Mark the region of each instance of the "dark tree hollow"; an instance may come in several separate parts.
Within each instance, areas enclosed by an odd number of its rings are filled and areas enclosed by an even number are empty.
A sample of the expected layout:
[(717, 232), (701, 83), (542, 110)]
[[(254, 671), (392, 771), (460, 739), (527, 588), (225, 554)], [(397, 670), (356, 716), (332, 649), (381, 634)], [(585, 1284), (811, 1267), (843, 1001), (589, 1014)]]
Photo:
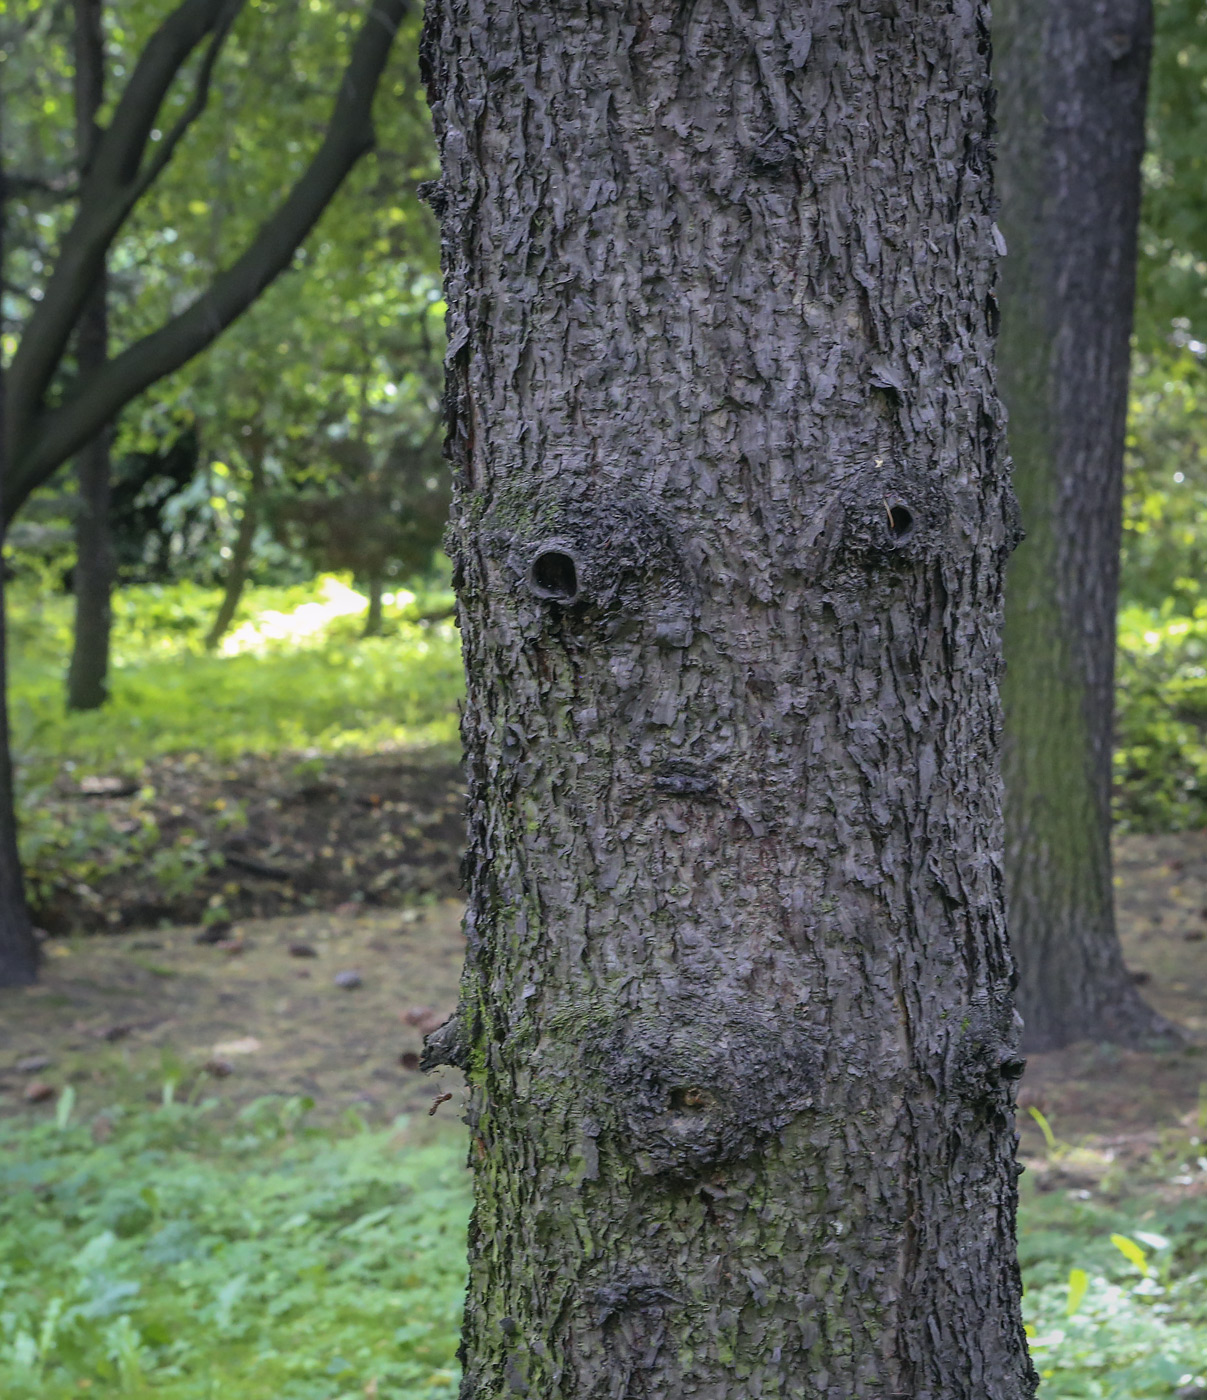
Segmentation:
[(566, 604), (574, 602), (578, 595), (578, 575), (575, 560), (569, 552), (559, 549), (544, 549), (536, 555), (532, 565), (531, 574), (533, 590), (539, 598)]

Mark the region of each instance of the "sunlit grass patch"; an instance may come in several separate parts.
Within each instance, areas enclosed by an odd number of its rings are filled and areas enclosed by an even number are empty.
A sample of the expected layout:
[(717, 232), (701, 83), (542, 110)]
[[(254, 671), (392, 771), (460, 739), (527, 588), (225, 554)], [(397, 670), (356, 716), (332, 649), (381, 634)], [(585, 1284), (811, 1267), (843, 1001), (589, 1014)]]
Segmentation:
[(40, 908), (52, 904), (58, 891), (90, 892), (98, 881), (126, 872), (168, 898), (186, 892), (223, 860), (200, 831), (164, 832), (143, 810), (115, 819), (71, 795), (79, 779), (92, 775), (125, 778), (153, 797), (154, 760), (197, 756), (211, 766), (242, 756), (296, 755), (301, 759), (422, 747), (454, 750), (463, 685), (458, 634), (447, 615), (451, 595), (444, 587), (422, 596), (397, 592), (386, 609), (386, 636), (361, 638), (366, 600), (342, 580), (325, 576), (303, 586), (247, 589), (229, 655), (206, 653), (203, 643), (220, 595), (190, 584), (126, 589), (116, 594), (111, 702), (94, 713), (67, 713), (62, 689), (70, 638), (70, 599), (16, 591), (11, 607), (13, 637), (10, 702), (17, 767), (22, 849), (32, 893)]
[(385, 744), (453, 743), (456, 735), (456, 706), (462, 687), (458, 634), (450, 621), (408, 621), (406, 603), (396, 600), (386, 636), (363, 640), (348, 620), (358, 621), (364, 600), (339, 579), (321, 578), (304, 588), (249, 590), (232, 655), (206, 655), (200, 644), (218, 594), (189, 585), (121, 592), (116, 610), (111, 703), (99, 712), (67, 714), (61, 694), (67, 642), (67, 600), (18, 599), (15, 606), (11, 701), (15, 748), (21, 769), (33, 776), (68, 762), (81, 772), (110, 767), (136, 769), (143, 759), (166, 753), (198, 751), (221, 759), (245, 752), (370, 750)]

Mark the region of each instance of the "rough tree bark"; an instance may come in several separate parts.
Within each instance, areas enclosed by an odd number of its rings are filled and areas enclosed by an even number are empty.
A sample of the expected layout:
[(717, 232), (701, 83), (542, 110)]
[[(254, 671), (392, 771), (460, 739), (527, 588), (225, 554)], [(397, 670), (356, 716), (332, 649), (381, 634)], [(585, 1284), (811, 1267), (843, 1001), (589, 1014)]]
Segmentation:
[(1004, 708), (1008, 902), (1012, 944), (1019, 969), (1017, 996), (1028, 1048), (1049, 1049), (1084, 1037), (1138, 1043), (1172, 1031), (1141, 999), (1124, 965), (1114, 921), (1110, 834), (1111, 753), (1116, 611), (1127, 385), (1151, 18), (1149, 0), (1000, 0), (994, 5), (995, 75), (999, 92), (1001, 225), (1010, 250), (1002, 271), (1002, 327), (997, 360), (1026, 540), (1010, 564), (1006, 598)]
[(1002, 569), (1016, 533), (991, 364), (994, 308), (987, 7), (978, 3), (573, 3), (430, 0), (424, 58), (444, 169), (432, 200), (442, 214), (449, 313), (449, 451), (458, 481), (452, 535), (469, 689), (463, 730), (471, 785), (467, 970), (458, 1015), (430, 1041), (426, 1061), (466, 1067), (475, 1180), (462, 1396), (573, 1400), (788, 1397), (1022, 1400), (1035, 1386), (1021, 1329), (1014, 1243), (1013, 1079), (1020, 1073), (1002, 895), (997, 688)]
[[(72, 581), (76, 607), (72, 654), (67, 677), (67, 708), (79, 710), (97, 709), (106, 701), (111, 627), (111, 595), (116, 567), (110, 516), (111, 477), (110, 432), (106, 426), (77, 455), (78, 508), (75, 523), (77, 557)], [(76, 144), (81, 184), (85, 181), (100, 134), (96, 119), (104, 100), (103, 0), (74, 0), (74, 77)], [(88, 300), (80, 315), (76, 333), (76, 367), (82, 377), (102, 369), (108, 357), (108, 275), (103, 259)]]

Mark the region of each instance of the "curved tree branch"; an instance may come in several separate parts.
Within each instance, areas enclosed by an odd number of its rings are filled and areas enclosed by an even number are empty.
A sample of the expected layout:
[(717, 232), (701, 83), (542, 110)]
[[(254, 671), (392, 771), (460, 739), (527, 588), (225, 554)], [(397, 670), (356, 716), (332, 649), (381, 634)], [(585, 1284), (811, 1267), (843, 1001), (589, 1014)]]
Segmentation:
[(13, 454), (7, 500), (9, 518), (26, 497), (140, 392), (192, 359), (248, 308), (266, 287), (288, 268), (294, 254), (359, 158), (373, 146), (372, 104), (396, 32), (407, 9), (407, 0), (375, 0), (356, 40), (322, 145), (302, 176), (241, 257), (219, 275), (196, 301), (158, 330), (131, 345), (102, 368), (81, 379), (67, 399), (54, 409), (44, 410)]
[(26, 437), (38, 413), (95, 280), (100, 275), (111, 243), (152, 178), (159, 174), (183, 133), (178, 122), (166, 155), (157, 154), (145, 174), (139, 170), (159, 110), (180, 69), (208, 33), (215, 37), (199, 75), (200, 106), (195, 98), (181, 120), (190, 125), (204, 106), (204, 93), (214, 56), (244, 0), (184, 0), (149, 40), (124, 90), (108, 127), (100, 135), (81, 186), (77, 213), (63, 240), (52, 274), (36, 311), (27, 324), (8, 373), (10, 469), (17, 470)]

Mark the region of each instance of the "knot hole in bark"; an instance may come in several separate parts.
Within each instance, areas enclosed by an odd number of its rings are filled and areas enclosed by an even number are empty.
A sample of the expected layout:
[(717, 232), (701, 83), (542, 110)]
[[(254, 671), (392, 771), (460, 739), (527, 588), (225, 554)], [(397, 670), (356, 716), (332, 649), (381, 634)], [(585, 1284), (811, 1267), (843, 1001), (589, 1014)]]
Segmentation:
[(694, 1086), (676, 1088), (671, 1091), (670, 1098), (670, 1107), (672, 1111), (681, 1112), (704, 1109), (710, 1106), (711, 1101), (706, 1091)]
[(895, 542), (904, 542), (913, 532), (915, 523), (913, 514), (905, 503), (898, 501), (885, 500), (885, 506), (887, 517), (888, 532)]
[(545, 601), (554, 602), (567, 606), (573, 604), (579, 597), (579, 572), (576, 559), (567, 547), (558, 543), (539, 546), (533, 559), (529, 574), (530, 587), (535, 596)]

